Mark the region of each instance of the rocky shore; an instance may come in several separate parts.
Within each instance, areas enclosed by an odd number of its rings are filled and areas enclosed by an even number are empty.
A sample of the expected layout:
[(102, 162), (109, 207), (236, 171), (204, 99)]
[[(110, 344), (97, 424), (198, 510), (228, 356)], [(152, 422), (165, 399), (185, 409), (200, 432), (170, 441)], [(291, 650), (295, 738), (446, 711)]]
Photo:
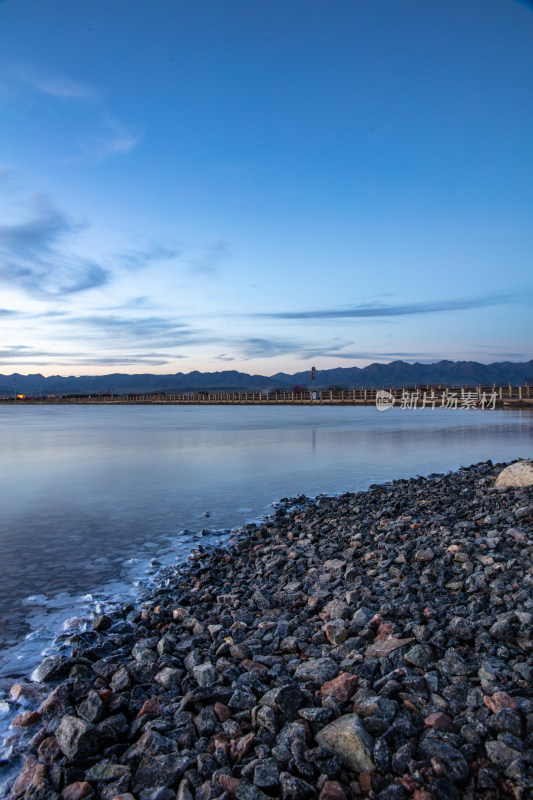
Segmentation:
[[(22, 710), (12, 725), (32, 732), (24, 765), (10, 788), (13, 800), (234, 800), (360, 800), (452, 800), (459, 798), (528, 798), (533, 794), (533, 487), (495, 486), (495, 479), (504, 466), (487, 462), (451, 474), (401, 480), (340, 497), (294, 498), (283, 502), (269, 520), (244, 528), (230, 547), (194, 551), (187, 567), (164, 576), (158, 590), (139, 607), (127, 606), (94, 619), (93, 630), (70, 637), (71, 654), (46, 657), (36, 675), (50, 692), (38, 708)], [(35, 684), (18, 684), (11, 688), (11, 700), (21, 702), (35, 694)]]

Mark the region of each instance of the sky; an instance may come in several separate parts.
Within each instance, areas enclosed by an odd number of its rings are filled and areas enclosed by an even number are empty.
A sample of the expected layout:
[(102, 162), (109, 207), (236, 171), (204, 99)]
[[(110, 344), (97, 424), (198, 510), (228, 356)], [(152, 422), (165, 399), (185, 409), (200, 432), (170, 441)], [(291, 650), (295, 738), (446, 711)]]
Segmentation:
[(533, 4), (507, 0), (198, 0), (0, 0), (0, 373), (66, 375), (234, 370), (262, 374), (365, 365), (373, 362), (458, 360), (523, 361), (533, 358)]

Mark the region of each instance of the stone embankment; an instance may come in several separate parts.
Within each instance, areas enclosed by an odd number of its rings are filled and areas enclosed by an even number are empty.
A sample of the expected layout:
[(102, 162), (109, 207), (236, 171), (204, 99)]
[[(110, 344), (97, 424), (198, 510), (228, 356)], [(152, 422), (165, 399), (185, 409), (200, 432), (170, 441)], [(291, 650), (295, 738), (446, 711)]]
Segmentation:
[[(56, 684), (38, 709), (22, 712), (14, 722), (33, 731), (26, 762), (10, 790), (16, 800), (193, 800), (313, 800), (373, 798), (377, 800), (453, 800), (457, 798), (527, 798), (533, 791), (533, 487), (494, 485), (502, 467), (487, 462), (448, 475), (397, 481), (340, 497), (298, 498), (283, 502), (271, 519), (245, 528), (230, 548), (194, 552), (188, 565), (138, 608), (129, 606), (94, 619), (93, 630), (74, 637), (71, 656), (48, 656), (37, 671), (40, 681)], [(23, 697), (29, 687), (13, 686), (12, 697)]]

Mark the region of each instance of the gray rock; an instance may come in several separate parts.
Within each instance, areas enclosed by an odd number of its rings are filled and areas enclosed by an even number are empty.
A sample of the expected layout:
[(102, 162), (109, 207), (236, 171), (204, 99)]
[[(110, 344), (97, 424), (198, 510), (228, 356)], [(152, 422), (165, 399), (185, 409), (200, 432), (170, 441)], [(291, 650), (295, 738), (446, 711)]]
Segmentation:
[(436, 757), (440, 759), (444, 764), (446, 769), (446, 775), (453, 781), (461, 782), (466, 780), (468, 776), (468, 765), (461, 752), (448, 743), (437, 739), (426, 738), (422, 743), (420, 747), (420, 753), (423, 758), (430, 759)]
[(175, 784), (189, 767), (193, 766), (195, 761), (186, 756), (175, 754), (168, 755), (150, 756), (145, 756), (141, 761), (134, 777), (134, 790), (137, 793), (146, 788), (159, 787), (165, 788)]
[(430, 646), (426, 644), (416, 644), (407, 651), (404, 655), (404, 660), (412, 665), (423, 668), (433, 663), (434, 659), (433, 652)]
[(316, 797), (316, 789), (308, 783), (286, 772), (282, 772), (280, 776), (281, 794), (282, 800), (307, 800)]
[(275, 789), (279, 784), (279, 765), (275, 758), (271, 758), (257, 763), (254, 770), (254, 785), (263, 790), (269, 791)]
[(55, 732), (56, 739), (62, 752), (71, 760), (84, 758), (98, 751), (99, 743), (95, 727), (80, 719), (71, 715), (66, 715), (62, 719)]
[(302, 702), (302, 694), (299, 687), (294, 684), (289, 684), (272, 689), (264, 694), (259, 701), (259, 705), (264, 706), (269, 706), (289, 717), (297, 712)]
[(97, 691), (91, 691), (88, 696), (77, 708), (78, 715), (89, 722), (94, 724), (100, 721), (104, 714), (105, 706)]
[(194, 677), (200, 686), (206, 687), (209, 686), (217, 680), (217, 672), (215, 667), (209, 663), (205, 663), (194, 667), (192, 671)]
[(45, 658), (34, 673), (35, 680), (42, 682), (47, 682), (59, 680), (67, 676), (71, 668), (76, 663), (73, 659), (63, 656), (53, 655)]
[(374, 740), (363, 725), (357, 714), (347, 714), (334, 721), (322, 729), (315, 737), (317, 742), (332, 753), (338, 755), (344, 765), (355, 772), (365, 772), (374, 770), (375, 766), (372, 759)]
[(294, 674), (296, 680), (304, 682), (313, 682), (321, 685), (327, 681), (331, 680), (337, 676), (339, 672), (339, 667), (337, 663), (330, 658), (324, 657), (317, 659), (311, 659), (299, 665)]

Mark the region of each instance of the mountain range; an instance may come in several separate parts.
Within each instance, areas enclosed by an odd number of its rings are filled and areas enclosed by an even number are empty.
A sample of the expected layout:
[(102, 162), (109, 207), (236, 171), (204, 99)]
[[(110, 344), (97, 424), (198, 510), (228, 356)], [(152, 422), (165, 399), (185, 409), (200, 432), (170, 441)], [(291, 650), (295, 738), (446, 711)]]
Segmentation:
[[(291, 374), (279, 373), (271, 376), (253, 375), (233, 370), (217, 372), (193, 372), (162, 375), (116, 373), (105, 375), (74, 377), (12, 374), (0, 376), (0, 396), (12, 397), (15, 392), (28, 395), (114, 393), (112, 394), (182, 393), (203, 391), (212, 392), (247, 391), (265, 389), (290, 389), (296, 385), (311, 388), (311, 370)], [(335, 386), (347, 388), (360, 388), (446, 384), (451, 385), (516, 385), (533, 384), (533, 359), (522, 363), (505, 361), (488, 364), (470, 361), (457, 361), (443, 360), (429, 364), (394, 361), (386, 364), (374, 363), (362, 368), (352, 367), (316, 370), (316, 388)]]

